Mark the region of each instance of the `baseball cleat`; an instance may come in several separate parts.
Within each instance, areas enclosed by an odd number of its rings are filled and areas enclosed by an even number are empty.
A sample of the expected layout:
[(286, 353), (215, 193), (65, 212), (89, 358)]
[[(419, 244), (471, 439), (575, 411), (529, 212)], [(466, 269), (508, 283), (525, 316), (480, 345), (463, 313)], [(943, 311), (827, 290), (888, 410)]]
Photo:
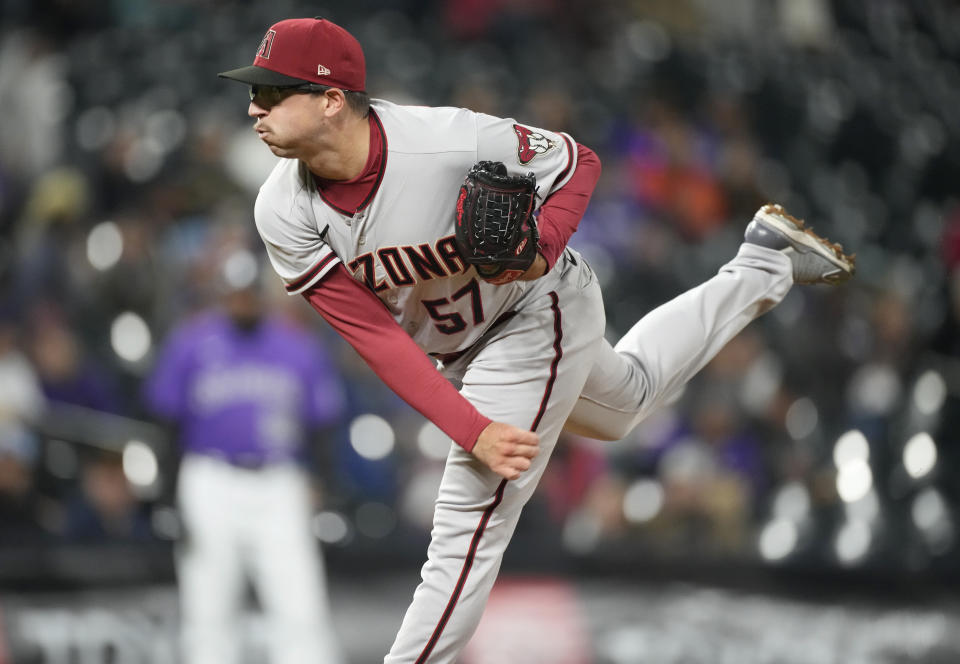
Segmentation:
[(758, 210), (745, 232), (745, 241), (751, 243), (783, 252), (792, 261), (794, 282), (801, 284), (827, 283), (835, 285), (847, 281), (855, 272), (855, 255), (844, 254), (842, 246), (819, 236), (805, 226), (804, 222), (788, 214), (782, 206), (775, 204), (767, 204)]

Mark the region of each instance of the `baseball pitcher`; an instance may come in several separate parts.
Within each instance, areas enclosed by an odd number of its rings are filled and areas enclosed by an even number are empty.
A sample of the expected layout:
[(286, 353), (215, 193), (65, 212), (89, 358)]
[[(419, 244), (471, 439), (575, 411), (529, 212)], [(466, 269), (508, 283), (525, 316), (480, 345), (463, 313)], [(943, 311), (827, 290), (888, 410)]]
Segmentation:
[(281, 160), (263, 185), (254, 208), (257, 226), (273, 265), (290, 294), (301, 294), (360, 354), (390, 387), (453, 438), (435, 508), (432, 538), (420, 583), (385, 663), (452, 664), (475, 630), (522, 508), (534, 490), (563, 429), (615, 441), (673, 395), (750, 321), (779, 302), (794, 283), (840, 283), (854, 273), (853, 259), (774, 205), (762, 207), (748, 226), (740, 252), (711, 279), (644, 316), (614, 347), (604, 340), (604, 307), (596, 276), (582, 257), (566, 245), (586, 208), (601, 171), (598, 156), (570, 136), (465, 109), (403, 106), (367, 97), (363, 48), (346, 30), (324, 19), (289, 19), (269, 27), (251, 65), (219, 74), (250, 86), (249, 113), (258, 136)]

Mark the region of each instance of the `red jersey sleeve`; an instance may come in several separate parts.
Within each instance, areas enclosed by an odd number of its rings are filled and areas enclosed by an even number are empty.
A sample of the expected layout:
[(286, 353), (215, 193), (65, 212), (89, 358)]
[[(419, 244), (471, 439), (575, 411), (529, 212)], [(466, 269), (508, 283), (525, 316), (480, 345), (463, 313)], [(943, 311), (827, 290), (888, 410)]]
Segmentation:
[(597, 155), (590, 149), (578, 143), (578, 158), (575, 171), (563, 187), (551, 193), (544, 202), (539, 210), (538, 225), (540, 236), (540, 252), (551, 269), (566, 247), (586, 209), (601, 172), (601, 163)]
[(481, 432), (492, 421), (479, 413), (436, 369), (433, 363), (396, 322), (376, 296), (361, 284), (352, 278), (342, 264), (338, 264), (314, 286), (303, 292), (305, 299), (358, 353), (387, 386), (437, 426), (468, 452), (472, 450)]

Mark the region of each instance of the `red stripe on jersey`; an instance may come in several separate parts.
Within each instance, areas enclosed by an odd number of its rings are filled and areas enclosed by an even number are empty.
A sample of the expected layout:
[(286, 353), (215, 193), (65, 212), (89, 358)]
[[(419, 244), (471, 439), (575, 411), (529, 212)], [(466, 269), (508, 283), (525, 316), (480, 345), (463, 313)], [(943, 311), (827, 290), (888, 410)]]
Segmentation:
[[(430, 638), (414, 664), (425, 664), (436, 645), (460, 597), (473, 564), (480, 541), (494, 510), (502, 501), (507, 480), (502, 480), (498, 486), (492, 502), (485, 509), (471, 541), (460, 575), (446, 606)], [(562, 323), (557, 292), (550, 292), (551, 306), (554, 316), (554, 325), (555, 339), (553, 344), (554, 357), (550, 365), (550, 372), (538, 410), (530, 429), (535, 432), (544, 414), (557, 376), (558, 365), (562, 355)]]
[[(563, 252), (587, 208), (591, 196), (601, 173), (601, 163), (596, 154), (585, 146), (578, 144), (578, 156), (574, 171), (567, 182), (548, 196), (539, 210), (538, 223), (540, 234), (540, 242), (539, 251), (551, 269)], [(563, 174), (556, 181), (561, 181)]]
[(306, 285), (312, 280), (331, 262), (336, 259), (336, 255), (332, 251), (319, 261), (307, 274), (296, 281), (289, 284), (285, 287), (288, 292), (296, 292)]
[(561, 134), (567, 150), (568, 157), (568, 161), (567, 165), (556, 178), (554, 182), (562, 182), (573, 166), (574, 162), (573, 146), (570, 139), (565, 134)]

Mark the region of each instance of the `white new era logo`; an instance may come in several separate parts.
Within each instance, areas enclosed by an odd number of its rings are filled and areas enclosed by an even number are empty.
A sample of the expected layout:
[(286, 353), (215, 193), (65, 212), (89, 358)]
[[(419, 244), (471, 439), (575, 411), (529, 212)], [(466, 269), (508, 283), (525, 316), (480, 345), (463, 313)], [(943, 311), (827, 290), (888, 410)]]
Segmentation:
[(331, 70), (328, 68), (322, 65), (318, 65), (317, 74), (319, 76), (326, 76), (331, 74)]

